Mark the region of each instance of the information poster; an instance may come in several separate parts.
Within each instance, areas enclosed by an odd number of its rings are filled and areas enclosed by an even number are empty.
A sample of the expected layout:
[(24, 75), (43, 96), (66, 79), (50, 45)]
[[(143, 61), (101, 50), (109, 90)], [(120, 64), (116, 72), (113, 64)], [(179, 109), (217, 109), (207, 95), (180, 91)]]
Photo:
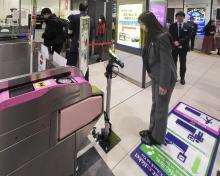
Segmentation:
[(150, 3), (150, 11), (153, 12), (157, 19), (160, 23), (163, 26), (167, 25), (166, 24), (167, 6), (167, 1), (162, 0), (160, 1), (151, 0)]
[(190, 19), (190, 17), (194, 17), (195, 21), (195, 22), (198, 26), (197, 34), (202, 35), (204, 34), (205, 21), (206, 15), (206, 8), (189, 8), (187, 9), (188, 19)]
[(117, 6), (116, 2), (113, 2), (112, 7), (112, 12), (113, 16), (117, 17), (116, 16), (117, 10)]
[(85, 76), (88, 69), (89, 50), (89, 41), (90, 25), (90, 17), (88, 16), (84, 16), (80, 18), (80, 39), (79, 56), (79, 67), (82, 72), (83, 72), (84, 76)]
[(138, 18), (141, 13), (142, 13), (143, 5), (141, 4), (127, 4), (125, 5), (119, 5), (118, 27), (118, 30), (117, 43), (128, 46), (136, 48), (140, 48), (140, 26), (138, 22)]

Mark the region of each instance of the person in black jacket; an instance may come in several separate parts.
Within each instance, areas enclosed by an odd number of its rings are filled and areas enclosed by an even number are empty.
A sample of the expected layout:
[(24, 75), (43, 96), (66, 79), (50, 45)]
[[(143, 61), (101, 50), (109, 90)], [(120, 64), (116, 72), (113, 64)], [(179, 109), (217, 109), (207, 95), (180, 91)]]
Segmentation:
[(194, 50), (195, 36), (197, 35), (198, 25), (193, 21), (195, 20), (194, 17), (190, 17), (189, 25), (190, 25), (192, 30), (191, 39), (191, 48), (192, 52)]
[(165, 141), (165, 137), (166, 133), (169, 104), (174, 87), (175, 87), (177, 75), (176, 72), (176, 68), (172, 56), (172, 38), (169, 33), (165, 31), (155, 16), (152, 12), (144, 12), (139, 16), (138, 20), (142, 29), (144, 30), (146, 38), (145, 43), (142, 54), (143, 63), (147, 71), (152, 83), (152, 104), (150, 118), (150, 125), (148, 130), (144, 130), (139, 133), (140, 134), (142, 143), (149, 145), (162, 145)]
[(69, 57), (67, 60), (67, 65), (76, 66), (77, 66), (78, 61), (79, 49), (79, 44), (80, 26), (80, 18), (81, 16), (85, 16), (87, 15), (86, 11), (87, 11), (88, 6), (81, 3), (79, 6), (79, 8), (80, 14), (73, 14), (68, 17), (69, 22), (70, 20), (70, 25), (69, 27), (71, 31), (72, 29), (72, 38)]
[(184, 22), (185, 17), (185, 13), (181, 11), (176, 14), (176, 18), (177, 22), (171, 25), (169, 30), (171, 35), (173, 36), (174, 42), (173, 57), (176, 67), (177, 65), (178, 57), (179, 55), (180, 65), (180, 78), (181, 78), (180, 82), (183, 86), (185, 83), (186, 64), (187, 51), (188, 53), (189, 49), (189, 43), (191, 36), (191, 26)]
[(52, 14), (51, 10), (48, 8), (44, 8), (41, 12), (41, 14), (44, 18), (46, 21), (46, 27), (45, 31), (42, 36), (42, 37), (44, 40), (44, 45), (48, 47), (49, 52), (52, 54), (53, 54), (55, 50), (59, 55), (61, 51), (63, 46), (64, 40), (64, 36), (61, 24), (60, 24), (58, 19), (55, 14)]
[(208, 24), (205, 26), (204, 31), (205, 31), (205, 35), (203, 41), (202, 47), (202, 51), (207, 54), (211, 54), (211, 51), (215, 51), (216, 50), (215, 39), (216, 29), (215, 22), (214, 20), (210, 20)]

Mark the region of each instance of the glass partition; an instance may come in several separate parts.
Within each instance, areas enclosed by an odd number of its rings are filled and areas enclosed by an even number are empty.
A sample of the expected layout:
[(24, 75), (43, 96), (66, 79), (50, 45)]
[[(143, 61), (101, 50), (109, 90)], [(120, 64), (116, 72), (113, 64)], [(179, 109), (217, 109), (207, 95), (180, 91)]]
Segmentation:
[(31, 0), (9, 0), (11, 1), (5, 0), (0, 0), (0, 38), (10, 38), (12, 37), (23, 36), (25, 32), (25, 34), (29, 32), (29, 28), (31, 11)]
[(0, 0), (0, 14), (1, 26), (2, 26), (7, 24), (8, 25), (14, 24), (12, 25), (18, 25), (18, 18), (17, 13), (19, 10), (19, 0), (9, 0), (11, 1), (5, 0)]

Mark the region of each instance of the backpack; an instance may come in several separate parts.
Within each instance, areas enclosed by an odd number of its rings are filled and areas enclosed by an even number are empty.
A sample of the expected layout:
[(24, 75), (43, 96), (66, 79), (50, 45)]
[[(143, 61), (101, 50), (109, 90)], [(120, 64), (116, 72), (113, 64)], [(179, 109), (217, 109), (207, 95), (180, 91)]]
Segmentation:
[(57, 19), (61, 27), (62, 32), (65, 40), (68, 39), (68, 31), (70, 23), (68, 20), (61, 18), (57, 17)]

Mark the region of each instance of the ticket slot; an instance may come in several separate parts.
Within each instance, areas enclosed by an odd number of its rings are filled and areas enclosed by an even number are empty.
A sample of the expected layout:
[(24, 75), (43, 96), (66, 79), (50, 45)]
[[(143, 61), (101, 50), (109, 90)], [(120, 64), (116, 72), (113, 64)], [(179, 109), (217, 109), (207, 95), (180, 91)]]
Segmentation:
[(9, 94), (10, 98), (12, 98), (23, 94), (31, 92), (35, 90), (32, 83), (28, 83), (30, 84), (22, 85), (24, 86), (14, 88), (9, 90)]

